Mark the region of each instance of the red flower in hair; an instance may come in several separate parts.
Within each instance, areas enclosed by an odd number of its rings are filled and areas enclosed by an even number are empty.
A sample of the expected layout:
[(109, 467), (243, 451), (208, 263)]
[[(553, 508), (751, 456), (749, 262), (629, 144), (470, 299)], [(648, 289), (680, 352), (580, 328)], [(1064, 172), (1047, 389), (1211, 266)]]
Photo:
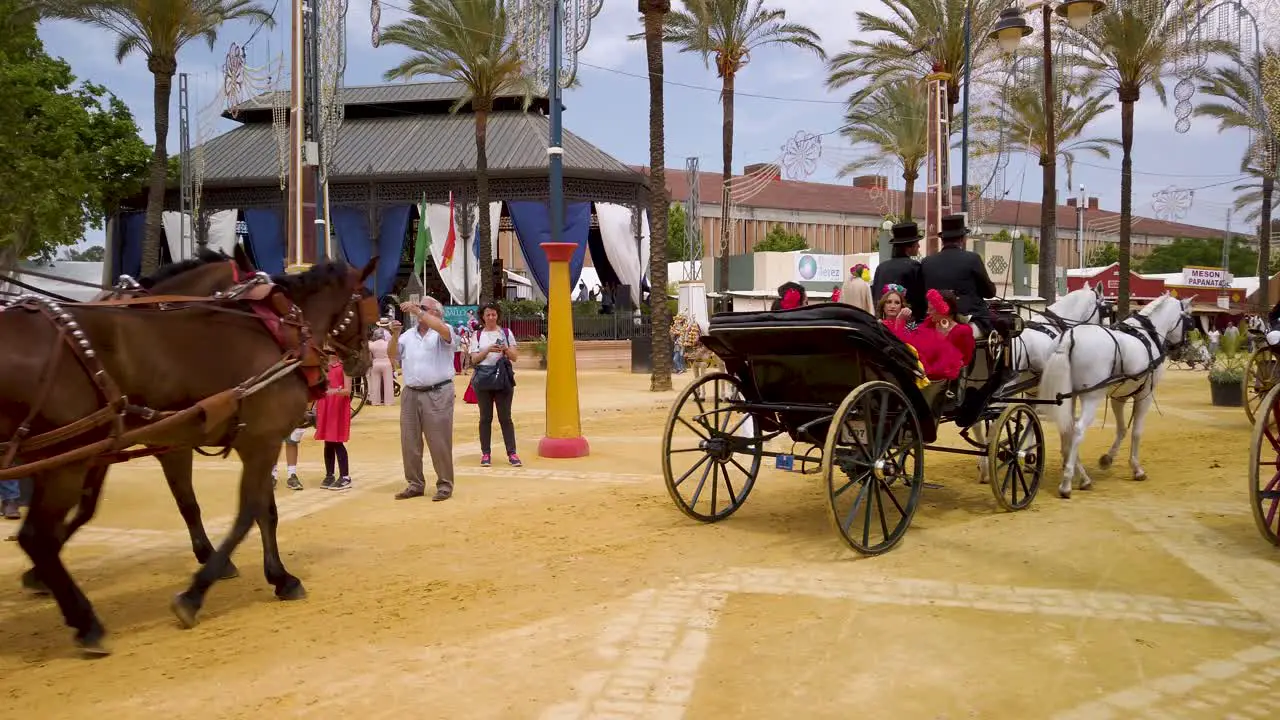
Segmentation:
[(799, 307), (801, 304), (801, 295), (796, 289), (789, 289), (784, 294), (780, 304), (782, 309), (793, 309)]
[(940, 314), (947, 315), (951, 314), (951, 308), (947, 301), (943, 298), (939, 291), (935, 289), (930, 289), (925, 296), (930, 309)]

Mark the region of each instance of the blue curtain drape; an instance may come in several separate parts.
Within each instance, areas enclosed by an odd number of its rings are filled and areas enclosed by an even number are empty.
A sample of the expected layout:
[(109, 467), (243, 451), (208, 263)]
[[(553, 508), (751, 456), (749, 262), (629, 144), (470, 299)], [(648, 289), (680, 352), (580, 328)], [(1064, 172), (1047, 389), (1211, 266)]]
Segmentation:
[[(530, 273), (544, 295), (548, 294), (548, 262), (540, 244), (551, 241), (549, 210), (547, 203), (528, 201), (508, 201), (509, 212), (517, 238)], [(590, 224), (591, 206), (590, 202), (568, 203), (560, 241), (575, 243), (577, 247), (570, 263), (570, 291), (577, 284), (585, 258)]]
[(361, 268), (372, 256), (372, 245), (367, 212), (362, 208), (346, 206), (332, 206), (331, 211), (331, 220), (337, 241), (335, 245), (335, 255), (349, 264)]
[(114, 280), (125, 273), (137, 279), (141, 275), (142, 247), (145, 230), (145, 212), (129, 212), (120, 214), (118, 218), (115, 244), (112, 261), (112, 276)]
[(384, 208), (382, 212), (381, 225), (377, 243), (379, 265), (367, 283), (372, 291), (379, 295), (391, 292), (399, 271), (403, 248), (410, 221), (413, 205), (398, 205)]
[(272, 275), (282, 273), (285, 266), (285, 244), (282, 212), (277, 209), (244, 209), (243, 212), (249, 233), (246, 240), (253, 254), (254, 261), (259, 269)]

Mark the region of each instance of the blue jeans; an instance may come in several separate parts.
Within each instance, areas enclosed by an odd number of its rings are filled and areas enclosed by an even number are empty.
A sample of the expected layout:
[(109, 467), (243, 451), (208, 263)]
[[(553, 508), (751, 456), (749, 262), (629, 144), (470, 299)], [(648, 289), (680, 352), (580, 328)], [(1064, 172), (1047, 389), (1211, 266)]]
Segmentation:
[(673, 358), (674, 372), (681, 373), (685, 371), (684, 350), (682, 346), (676, 343), (673, 349)]
[(16, 501), (20, 499), (20, 480), (4, 480), (0, 482), (0, 501)]

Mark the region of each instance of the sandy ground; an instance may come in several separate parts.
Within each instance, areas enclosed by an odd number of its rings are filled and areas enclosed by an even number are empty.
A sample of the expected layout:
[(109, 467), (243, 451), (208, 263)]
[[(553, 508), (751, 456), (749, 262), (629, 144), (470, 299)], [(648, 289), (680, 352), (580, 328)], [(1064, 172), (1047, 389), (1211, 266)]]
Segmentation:
[[(904, 543), (885, 556), (862, 560), (844, 545), (830, 523), (820, 478), (767, 469), (742, 511), (718, 525), (698, 525), (672, 507), (660, 478), (660, 437), (670, 394), (651, 394), (645, 376), (583, 373), (581, 407), (592, 456), (571, 462), (536, 458), (545, 393), (540, 373), (523, 371), (517, 393), (517, 427), (526, 468), (478, 468), (474, 406), (458, 405), (456, 496), (445, 503), (392, 500), (401, 483), (396, 408), (368, 408), (357, 420), (351, 450), (357, 489), (343, 494), (314, 489), (322, 474), (318, 444), (303, 444), (304, 492), (278, 491), (285, 563), (307, 583), (308, 600), (280, 603), (262, 579), (255, 532), (236, 556), (243, 576), (214, 587), (197, 628), (180, 630), (167, 605), (195, 568), (183, 527), (153, 460), (114, 469), (99, 518), (66, 549), (68, 563), (108, 627), (114, 656), (94, 662), (78, 658), (52, 600), (24, 595), (16, 578), (27, 562), (14, 542), (0, 546), (0, 659), (2, 715), (18, 718), (252, 718), (549, 718), (1274, 718), (1280, 715), (1280, 555), (1256, 534), (1247, 502), (1248, 423), (1242, 410), (1211, 408), (1203, 375), (1171, 372), (1143, 445), (1148, 482), (1132, 483), (1124, 460), (1068, 502), (1053, 497), (1051, 480), (1030, 511), (999, 513), (969, 458), (932, 454), (925, 465), (931, 488)], [(238, 463), (201, 458), (197, 484), (211, 534), (221, 534), (234, 506)], [(1113, 435), (1111, 424), (1090, 434), (1084, 456), (1091, 470)], [(1050, 428), (1051, 464), (1057, 464), (1056, 433)]]

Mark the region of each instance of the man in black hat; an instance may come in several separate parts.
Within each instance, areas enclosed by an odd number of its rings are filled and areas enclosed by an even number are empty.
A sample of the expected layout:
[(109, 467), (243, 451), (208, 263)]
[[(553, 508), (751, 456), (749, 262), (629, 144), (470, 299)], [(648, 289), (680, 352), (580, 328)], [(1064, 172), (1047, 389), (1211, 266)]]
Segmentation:
[(872, 283), (873, 297), (877, 307), (886, 286), (890, 284), (901, 285), (906, 291), (905, 303), (911, 309), (913, 321), (919, 321), (923, 319), (927, 310), (925, 298), (925, 287), (920, 262), (913, 258), (918, 254), (921, 237), (917, 224), (913, 222), (904, 222), (893, 225), (891, 242), (892, 250), (892, 257), (877, 266)]
[(939, 236), (942, 244), (941, 251), (926, 258), (921, 263), (925, 289), (951, 290), (956, 293), (959, 314), (966, 315), (986, 333), (991, 330), (991, 320), (986, 298), (996, 297), (997, 290), (990, 278), (981, 256), (964, 248), (968, 230), (965, 226), (965, 218), (961, 215), (950, 215), (942, 218)]

